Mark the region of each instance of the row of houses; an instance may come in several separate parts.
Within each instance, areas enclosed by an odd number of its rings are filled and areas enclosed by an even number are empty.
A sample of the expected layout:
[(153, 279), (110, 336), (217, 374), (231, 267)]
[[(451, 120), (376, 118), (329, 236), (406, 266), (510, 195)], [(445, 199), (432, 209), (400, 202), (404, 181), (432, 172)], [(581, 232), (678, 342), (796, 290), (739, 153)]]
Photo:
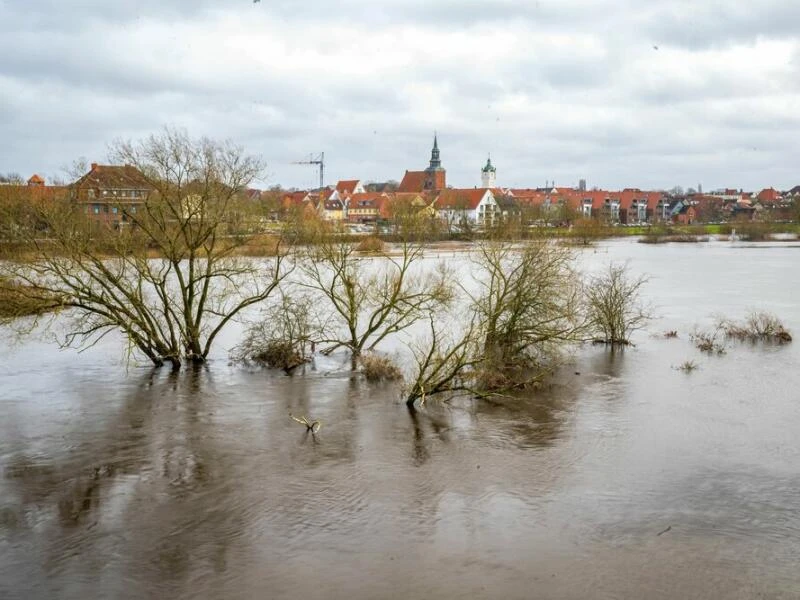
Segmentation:
[(609, 223), (632, 225), (659, 223), (691, 223), (767, 218), (774, 220), (793, 219), (795, 202), (800, 201), (800, 188), (792, 194), (781, 195), (769, 190), (748, 198), (724, 199), (717, 196), (697, 194), (676, 197), (665, 192), (627, 189), (621, 191), (587, 190), (560, 187), (548, 189), (480, 188), (457, 189), (449, 188), (432, 192), (366, 192), (362, 181), (339, 181), (336, 187), (320, 191), (285, 193), (281, 203), (285, 210), (299, 211), (307, 218), (318, 218), (328, 221), (364, 224), (389, 220), (400, 214), (418, 214), (452, 223), (468, 222), (474, 225), (493, 225), (497, 220), (523, 216), (529, 221), (568, 224), (579, 218), (594, 218)]
[(411, 208), (422, 214), (450, 222), (468, 221), (476, 225), (491, 225), (497, 220), (525, 214), (531, 222), (542, 221), (567, 224), (579, 218), (595, 218), (606, 222), (634, 225), (661, 222), (692, 223), (768, 217), (775, 220), (793, 218), (793, 205), (800, 200), (800, 185), (784, 194), (770, 187), (756, 194), (728, 189), (706, 194), (677, 195), (662, 191), (648, 191), (632, 188), (616, 191), (563, 187), (528, 188), (522, 189), (498, 187), (496, 183), (496, 168), (489, 158), (480, 173), (481, 187), (460, 189), (446, 186), (446, 171), (442, 166), (438, 138), (434, 136), (429, 167), (421, 171), (406, 171), (396, 191), (369, 191), (361, 180), (344, 180), (329, 188), (307, 192), (286, 192), (281, 201), (285, 210), (301, 210), (304, 214), (331, 221), (367, 223), (389, 219), (400, 210), (408, 212)]
[[(438, 147), (438, 138), (434, 136), (429, 166), (422, 171), (406, 171), (396, 189), (380, 186), (381, 192), (357, 179), (339, 181), (335, 186), (311, 191), (293, 191), (280, 194), (274, 216), (282, 219), (287, 213), (334, 222), (366, 224), (389, 220), (401, 215), (411, 215), (443, 220), (451, 224), (468, 223), (478, 226), (490, 226), (501, 220), (522, 216), (530, 223), (542, 222), (568, 224), (579, 218), (595, 218), (607, 222), (633, 225), (662, 222), (692, 223), (765, 218), (787, 220), (796, 217), (794, 208), (800, 201), (800, 185), (784, 193), (770, 188), (755, 193), (726, 189), (708, 193), (674, 194), (630, 188), (618, 191), (549, 186), (544, 188), (503, 188), (496, 184), (497, 170), (489, 158), (480, 173), (481, 187), (455, 188), (448, 186)], [(47, 186), (39, 175), (32, 176), (25, 187), (38, 195), (70, 197), (91, 219), (116, 227), (123, 226), (128, 218), (139, 210), (152, 189), (141, 172), (131, 165), (102, 165), (93, 163), (87, 173), (68, 186)], [(253, 201), (265, 200), (265, 192), (251, 189), (243, 191)]]

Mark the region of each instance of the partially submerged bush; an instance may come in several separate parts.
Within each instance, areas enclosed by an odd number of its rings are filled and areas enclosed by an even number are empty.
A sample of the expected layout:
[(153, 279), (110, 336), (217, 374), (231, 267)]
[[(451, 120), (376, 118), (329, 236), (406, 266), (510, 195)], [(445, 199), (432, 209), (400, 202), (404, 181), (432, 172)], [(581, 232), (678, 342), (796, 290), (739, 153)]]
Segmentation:
[(288, 372), (311, 360), (306, 349), (320, 333), (321, 329), (311, 311), (311, 299), (304, 296), (294, 298), (284, 295), (279, 303), (272, 306), (263, 320), (250, 328), (241, 344), (232, 350), (232, 359), (243, 362), (255, 362), (273, 368), (280, 368)]
[(372, 253), (380, 253), (384, 251), (385, 245), (383, 241), (377, 237), (373, 236), (368, 236), (361, 240), (357, 246), (356, 249), (361, 252)]
[(284, 340), (268, 340), (260, 347), (248, 355), (248, 360), (266, 365), (271, 368), (279, 368), (289, 372), (309, 360), (301, 354), (290, 341)]
[(720, 355), (725, 354), (726, 350), (724, 344), (719, 340), (720, 334), (720, 329), (716, 328), (712, 330), (697, 330), (690, 336), (697, 349), (708, 354), (716, 354)]
[(662, 337), (666, 339), (677, 338), (679, 333), (675, 330), (667, 330), (669, 331), (665, 331), (662, 335)]
[(691, 360), (687, 360), (682, 363), (675, 368), (686, 373), (690, 373), (699, 368), (699, 366), (696, 362)]
[(390, 357), (371, 352), (360, 355), (358, 359), (362, 372), (367, 380), (371, 382), (386, 381), (396, 381), (402, 379), (403, 375), (400, 369)]
[(791, 342), (792, 337), (779, 318), (769, 312), (751, 312), (743, 321), (735, 321), (727, 319), (720, 319), (717, 325), (726, 337), (742, 341), (756, 342), (761, 341), (781, 344)]
[(626, 265), (616, 265), (612, 263), (604, 274), (591, 278), (586, 289), (586, 298), (589, 324), (594, 335), (593, 342), (618, 345), (628, 345), (630, 336), (634, 331), (642, 328), (652, 317), (650, 308), (644, 305), (640, 296), (640, 290), (647, 280), (644, 276), (630, 277)]

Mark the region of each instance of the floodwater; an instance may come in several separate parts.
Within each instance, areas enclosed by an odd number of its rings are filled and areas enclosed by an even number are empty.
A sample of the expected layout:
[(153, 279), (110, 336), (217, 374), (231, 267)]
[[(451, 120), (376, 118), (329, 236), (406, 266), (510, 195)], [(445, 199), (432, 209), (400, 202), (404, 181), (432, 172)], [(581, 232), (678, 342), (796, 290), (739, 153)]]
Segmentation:
[[(687, 339), (694, 325), (708, 324), (714, 314), (742, 317), (750, 307), (776, 312), (791, 330), (800, 334), (800, 246), (784, 243), (752, 246), (722, 242), (653, 246), (615, 240), (584, 252), (581, 261), (591, 271), (611, 260), (629, 260), (632, 271), (652, 276), (645, 292), (662, 318), (636, 337), (637, 346), (615, 354), (591, 346), (580, 351), (553, 388), (528, 400), (491, 404), (466, 401), (409, 413), (391, 386), (372, 386), (339, 370), (336, 358), (320, 359), (304, 377), (229, 366), (222, 354), (206, 368), (179, 375), (120, 365), (121, 346), (111, 338), (83, 354), (57, 351), (43, 341), (0, 345), (0, 598), (256, 598), (428, 598), (634, 598), (800, 598), (800, 350), (797, 343), (781, 347), (736, 345), (721, 357), (701, 355)], [(289, 411), (324, 421), (316, 438), (288, 417)], [(690, 375), (672, 368), (690, 358), (701, 367)], [(677, 340), (658, 339), (655, 333), (677, 328)]]

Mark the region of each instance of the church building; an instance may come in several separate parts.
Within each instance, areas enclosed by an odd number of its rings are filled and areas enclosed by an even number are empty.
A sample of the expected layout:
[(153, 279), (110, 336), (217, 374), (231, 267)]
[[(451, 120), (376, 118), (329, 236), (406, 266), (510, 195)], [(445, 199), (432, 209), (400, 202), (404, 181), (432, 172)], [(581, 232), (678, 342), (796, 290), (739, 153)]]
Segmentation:
[(427, 192), (436, 193), (446, 188), (446, 171), (441, 165), (440, 152), (438, 146), (438, 136), (435, 134), (429, 167), (423, 171), (406, 171), (404, 176), (398, 188), (398, 192), (405, 193), (420, 193)]

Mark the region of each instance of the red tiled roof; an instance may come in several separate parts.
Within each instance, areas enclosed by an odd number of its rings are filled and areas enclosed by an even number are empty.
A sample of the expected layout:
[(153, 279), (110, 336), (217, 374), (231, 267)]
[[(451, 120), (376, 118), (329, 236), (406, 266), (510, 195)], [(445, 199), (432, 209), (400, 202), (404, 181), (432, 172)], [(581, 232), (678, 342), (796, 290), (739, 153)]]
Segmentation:
[(418, 193), (423, 191), (425, 182), (427, 175), (426, 171), (406, 171), (406, 172), (398, 188), (397, 192), (408, 192), (406, 193), (414, 192)]
[(780, 195), (778, 191), (773, 188), (766, 188), (761, 191), (757, 196), (758, 201), (762, 202), (771, 203), (776, 202), (780, 200)]
[(309, 196), (307, 192), (301, 191), (293, 192), (286, 193), (283, 197), (283, 202), (285, 206), (294, 205), (296, 206), (302, 204)]
[(147, 181), (144, 175), (136, 167), (129, 165), (103, 165), (93, 164), (91, 170), (86, 174), (76, 181), (73, 185), (77, 187), (85, 187), (83, 186), (112, 189), (129, 189), (148, 190), (153, 188)]
[(30, 185), (44, 185), (45, 181), (42, 177), (37, 174), (33, 174), (28, 180), (27, 183)]
[(351, 194), (349, 197), (349, 208), (368, 208), (379, 207), (383, 199), (386, 198), (385, 194), (377, 192), (367, 192), (363, 193)]
[(489, 189), (485, 188), (475, 188), (473, 189), (450, 189), (442, 190), (436, 201), (436, 208), (459, 208), (473, 210), (477, 207)]
[(337, 183), (336, 190), (341, 194), (352, 194), (359, 183), (360, 180), (341, 180)]

